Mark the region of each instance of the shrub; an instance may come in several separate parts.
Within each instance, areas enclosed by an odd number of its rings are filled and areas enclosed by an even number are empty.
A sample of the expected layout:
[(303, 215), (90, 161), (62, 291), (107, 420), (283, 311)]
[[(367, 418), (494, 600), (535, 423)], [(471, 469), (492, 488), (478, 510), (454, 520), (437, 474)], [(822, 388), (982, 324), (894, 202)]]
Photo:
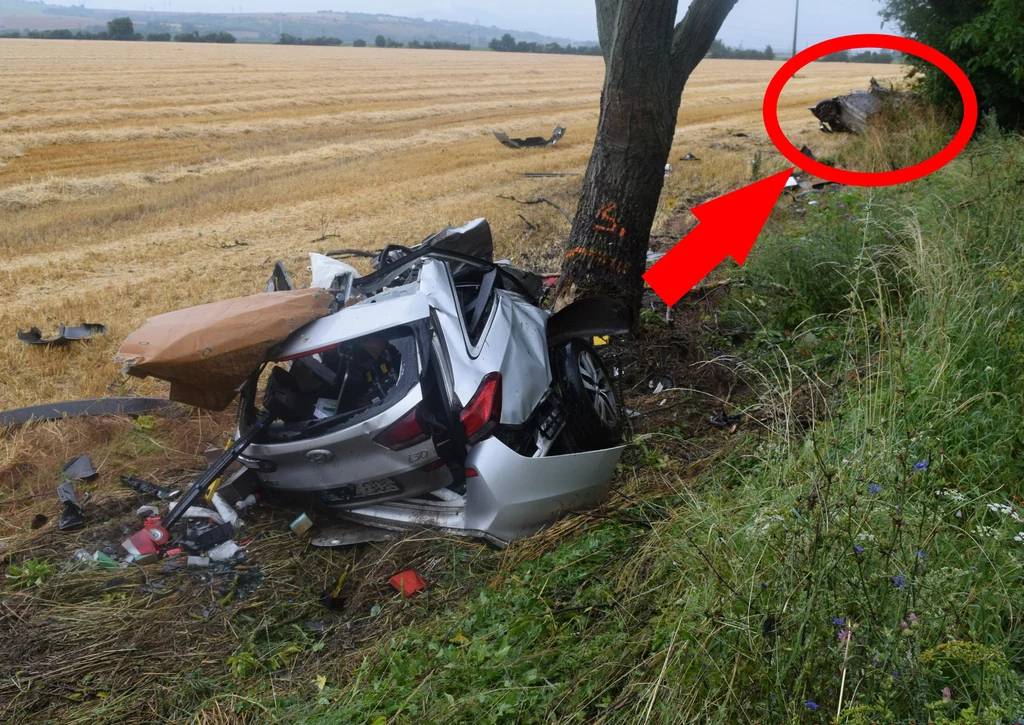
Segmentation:
[(353, 42), (353, 47), (365, 47), (367, 44), (365, 40), (361, 39), (358, 39)]

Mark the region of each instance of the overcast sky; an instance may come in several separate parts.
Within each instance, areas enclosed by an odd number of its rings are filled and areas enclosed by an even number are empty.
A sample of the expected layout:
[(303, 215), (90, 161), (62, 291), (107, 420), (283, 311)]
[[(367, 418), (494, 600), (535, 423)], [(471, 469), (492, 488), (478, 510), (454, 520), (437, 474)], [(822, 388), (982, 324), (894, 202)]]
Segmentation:
[[(171, 10), (182, 11), (228, 12), (235, 10), (257, 12), (334, 10), (356, 12), (375, 12), (428, 19), (448, 19), (510, 29), (530, 30), (552, 36), (584, 40), (596, 40), (597, 35), (593, 0), (418, 0), (255, 0), (169, 0)], [(795, 0), (739, 0), (719, 35), (728, 45), (760, 48), (770, 43), (778, 50), (785, 50), (791, 47)], [(801, 7), (798, 43), (801, 48), (831, 37), (855, 33), (879, 32), (880, 20), (877, 14), (881, 5), (880, 0), (804, 0)], [(72, 0), (71, 4), (81, 1), (91, 8), (105, 7), (165, 10), (168, 0)], [(688, 5), (687, 0), (679, 0), (680, 18)]]

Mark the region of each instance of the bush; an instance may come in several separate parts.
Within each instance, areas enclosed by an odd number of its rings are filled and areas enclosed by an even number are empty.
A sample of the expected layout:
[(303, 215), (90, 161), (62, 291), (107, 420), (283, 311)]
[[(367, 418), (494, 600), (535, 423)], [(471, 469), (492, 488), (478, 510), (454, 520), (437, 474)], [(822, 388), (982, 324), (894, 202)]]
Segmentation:
[(167, 42), (171, 40), (171, 36), (170, 33), (151, 33), (146, 36), (147, 41), (158, 42)]
[[(885, 7), (881, 14), (885, 20), (895, 22), (903, 34), (914, 38), (942, 52), (964, 69), (976, 90), (981, 108), (994, 109), (1000, 124), (1007, 129), (1024, 129), (1024, 95), (1020, 92), (1024, 84), (1024, 24), (1021, 20), (1021, 5), (1019, 0), (964, 0), (948, 3), (924, 3), (919, 0), (885, 0)], [(951, 108), (960, 109), (961, 97), (951, 80), (942, 72), (915, 57), (909, 61), (921, 78), (918, 89), (932, 100)]]
[(367, 44), (365, 40), (361, 39), (358, 39), (353, 42), (353, 47), (366, 47)]
[(386, 47), (388, 42), (386, 38), (382, 35), (378, 34), (375, 39), (375, 46), (381, 48)]
[(0, 30), (0, 38), (19, 38), (22, 36), (18, 30)]

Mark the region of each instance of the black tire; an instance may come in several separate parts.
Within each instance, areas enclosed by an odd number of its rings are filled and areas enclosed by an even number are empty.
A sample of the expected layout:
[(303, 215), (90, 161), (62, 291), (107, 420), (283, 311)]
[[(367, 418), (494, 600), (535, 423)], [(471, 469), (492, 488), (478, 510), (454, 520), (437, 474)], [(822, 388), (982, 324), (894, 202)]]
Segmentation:
[(585, 340), (573, 339), (554, 347), (550, 351), (551, 366), (555, 385), (567, 412), (565, 436), (569, 447), (581, 451), (593, 450), (615, 446), (621, 442), (623, 429), (623, 412), (611, 374), (593, 347)]

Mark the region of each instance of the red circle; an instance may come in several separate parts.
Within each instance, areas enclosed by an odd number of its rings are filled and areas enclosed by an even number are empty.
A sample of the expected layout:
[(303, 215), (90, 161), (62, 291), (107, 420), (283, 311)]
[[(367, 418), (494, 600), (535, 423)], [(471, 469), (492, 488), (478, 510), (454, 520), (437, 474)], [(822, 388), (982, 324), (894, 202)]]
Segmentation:
[[(768, 86), (763, 103), (763, 116), (768, 135), (782, 155), (795, 165), (826, 180), (848, 185), (865, 186), (881, 186), (905, 183), (921, 178), (940, 169), (955, 158), (966, 146), (974, 132), (978, 118), (978, 107), (976, 94), (967, 76), (956, 63), (936, 49), (912, 39), (883, 34), (856, 34), (830, 39), (812, 46), (794, 56), (781, 67)], [(964, 103), (964, 117), (958, 132), (949, 144), (937, 155), (913, 166), (893, 171), (872, 173), (835, 169), (810, 158), (798, 150), (783, 133), (778, 117), (778, 105), (781, 93), (790, 78), (810, 63), (830, 53), (859, 48), (883, 48), (899, 51), (928, 61), (948, 75), (958, 88)]]

